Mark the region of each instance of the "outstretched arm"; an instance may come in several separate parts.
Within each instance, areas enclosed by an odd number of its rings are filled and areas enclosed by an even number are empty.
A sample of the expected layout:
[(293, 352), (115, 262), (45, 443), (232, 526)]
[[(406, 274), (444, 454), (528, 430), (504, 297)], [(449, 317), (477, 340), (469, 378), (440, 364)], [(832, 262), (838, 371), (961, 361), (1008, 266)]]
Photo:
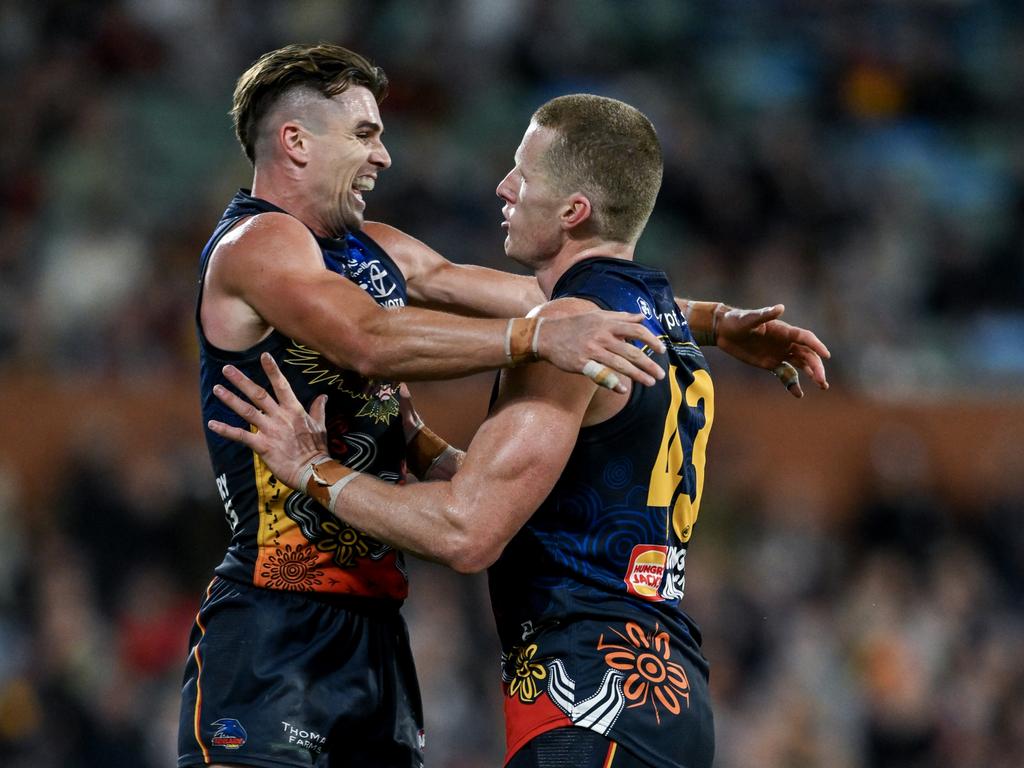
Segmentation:
[(400, 267), (406, 279), (410, 301), (413, 305), (474, 316), (489, 317), (523, 316), (546, 300), (535, 278), (480, 266), (454, 263), (421, 241), (392, 226), (378, 222), (366, 221), (362, 230), (370, 235)]
[[(202, 300), (202, 322), (208, 337), (224, 349), (246, 349), (273, 328), (320, 353), (333, 364), (373, 377), (404, 380), (449, 378), (538, 359), (547, 360), (564, 370), (579, 373), (592, 361), (648, 386), (663, 374), (630, 340), (635, 339), (658, 348), (663, 345), (640, 322), (641, 316), (622, 313), (592, 312), (568, 318), (553, 318), (538, 326), (532, 320), (482, 319), (456, 316), (417, 308), (383, 310), (357, 285), (324, 267), (322, 255), (310, 232), (294, 218), (282, 213), (266, 213), (250, 218), (224, 237), (211, 259)], [(245, 339), (231, 346), (231, 332)], [(213, 338), (219, 331), (228, 343)]]
[[(546, 300), (535, 279), (479, 266), (455, 264), (421, 241), (389, 225), (367, 221), (364, 228), (398, 263), (406, 277), (411, 302), (419, 306), (485, 317), (503, 317), (523, 315)], [(676, 297), (677, 302), (700, 346), (715, 346), (744, 363), (772, 371), (795, 397), (803, 397), (798, 371), (802, 371), (821, 389), (828, 389), (823, 360), (831, 357), (828, 349), (813, 332), (779, 320), (786, 308), (780, 304), (755, 310), (733, 308), (719, 302), (693, 301)]]
[(779, 319), (785, 311), (784, 305), (779, 304), (755, 310), (733, 308), (721, 303), (691, 301), (677, 298), (677, 303), (686, 318), (697, 341), (702, 346), (716, 345), (722, 350), (744, 363), (771, 371), (794, 397), (800, 398), (804, 394), (799, 382), (799, 371), (805, 373), (822, 390), (829, 389), (823, 361), (830, 358), (829, 350), (812, 331), (793, 326)]

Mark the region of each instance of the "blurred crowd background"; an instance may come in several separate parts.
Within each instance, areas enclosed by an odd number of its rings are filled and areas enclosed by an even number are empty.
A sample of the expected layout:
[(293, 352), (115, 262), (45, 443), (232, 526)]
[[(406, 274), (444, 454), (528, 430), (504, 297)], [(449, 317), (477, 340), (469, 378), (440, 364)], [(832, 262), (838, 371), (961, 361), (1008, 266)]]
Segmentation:
[[(328, 40), (355, 48), (385, 68), (393, 85), (382, 109), (393, 165), (369, 198), (369, 216), (396, 224), (457, 261), (501, 267), (500, 205), (494, 195), (533, 108), (561, 92), (596, 92), (627, 100), (651, 116), (665, 145), (666, 179), (638, 258), (668, 271), (682, 294), (752, 307), (783, 301), (793, 322), (813, 329), (831, 346), (831, 392), (791, 403), (768, 376), (710, 353), (720, 395), (700, 525), (690, 550), (686, 607), (703, 628), (712, 671), (721, 768), (1019, 768), (1024, 762), (1024, 236), (1024, 8), (1013, 0), (764, 1), (582, 0), (307, 0), (0, 0), (0, 416), (6, 436), (0, 462), (0, 763), (11, 768), (172, 765), (181, 673), (193, 611), (229, 536), (200, 436), (193, 315), (197, 256), (231, 194), (252, 178), (226, 116), (235, 79), (259, 54), (289, 42)], [(428, 767), (473, 768), (499, 765), (502, 749), (497, 651), (483, 581), (417, 562), (407, 611), (427, 708)], [(419, 388), (441, 430), (463, 445), (482, 414), (485, 379)]]

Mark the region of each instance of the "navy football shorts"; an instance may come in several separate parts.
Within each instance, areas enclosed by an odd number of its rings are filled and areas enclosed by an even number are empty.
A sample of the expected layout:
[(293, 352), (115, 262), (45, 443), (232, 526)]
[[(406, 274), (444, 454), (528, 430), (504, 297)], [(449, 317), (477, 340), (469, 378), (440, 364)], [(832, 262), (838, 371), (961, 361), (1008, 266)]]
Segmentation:
[(506, 764), (505, 768), (654, 768), (650, 763), (644, 762), (604, 735), (588, 729), (570, 726), (544, 732), (529, 741)]
[(245, 585), (218, 577), (210, 585), (193, 627), (184, 678), (178, 740), (178, 767), (218, 763), (279, 768), (365, 768), (418, 768), (422, 767), (423, 723), (420, 697), (405, 624), (396, 606), (353, 605)]

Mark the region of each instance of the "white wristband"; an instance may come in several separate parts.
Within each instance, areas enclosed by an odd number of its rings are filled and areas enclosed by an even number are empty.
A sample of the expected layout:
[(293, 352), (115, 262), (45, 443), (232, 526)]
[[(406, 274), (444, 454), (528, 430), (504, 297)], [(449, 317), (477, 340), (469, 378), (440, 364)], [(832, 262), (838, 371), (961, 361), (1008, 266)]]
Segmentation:
[(511, 337), (513, 326), (514, 318), (509, 318), (507, 325), (504, 340), (504, 352), (506, 359), (510, 362), (512, 361), (511, 344)]

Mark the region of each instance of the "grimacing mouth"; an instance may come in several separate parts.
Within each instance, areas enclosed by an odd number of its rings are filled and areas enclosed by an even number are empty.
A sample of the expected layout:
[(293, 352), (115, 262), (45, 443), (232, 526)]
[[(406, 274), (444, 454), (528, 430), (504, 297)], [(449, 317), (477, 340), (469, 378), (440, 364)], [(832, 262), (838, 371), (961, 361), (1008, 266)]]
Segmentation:
[(362, 200), (362, 193), (372, 191), (375, 186), (375, 177), (370, 175), (362, 175), (355, 178), (351, 186), (355, 197)]

